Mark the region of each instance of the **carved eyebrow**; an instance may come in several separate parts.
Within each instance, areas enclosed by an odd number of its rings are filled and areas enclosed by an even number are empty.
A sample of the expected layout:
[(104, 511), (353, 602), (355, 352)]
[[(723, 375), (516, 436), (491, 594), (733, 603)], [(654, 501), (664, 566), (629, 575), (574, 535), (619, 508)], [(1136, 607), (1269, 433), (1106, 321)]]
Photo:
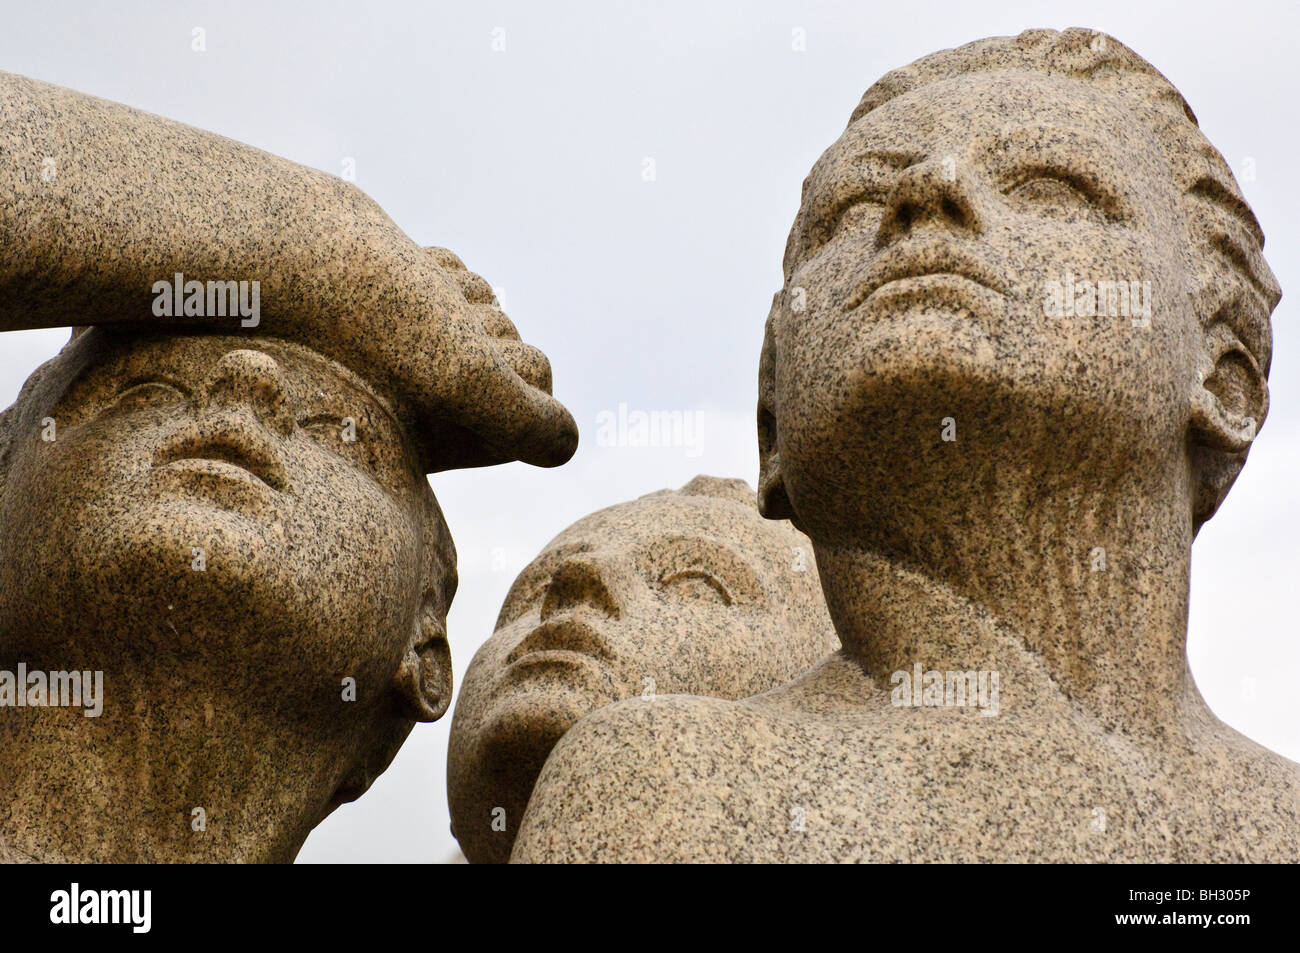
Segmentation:
[(869, 149), (860, 153), (850, 160), (848, 163), (855, 166), (866, 162), (881, 164), (900, 171), (920, 161), (924, 157), (919, 153), (877, 149)]
[(387, 407), (372, 394), (348, 384), (342, 387), (322, 387), (309, 380), (301, 385), (305, 390), (297, 401), (299, 409), (298, 419), (300, 425), (324, 421), (336, 422), (346, 417), (351, 417), (360, 422), (361, 417), (372, 418), (380, 428), (386, 428), (390, 435), (399, 439), (402, 431)]
[(559, 545), (545, 551), (533, 564), (543, 561), (549, 563), (575, 555), (580, 555), (592, 551), (592, 544), (583, 540)]
[(529, 563), (519, 574), (511, 585), (507, 598), (516, 594), (516, 589), (533, 585), (544, 579), (549, 579), (566, 559), (591, 552), (594, 547), (588, 542), (581, 541), (563, 544), (545, 551)]
[(1037, 156), (1040, 163), (1046, 167), (1057, 167), (1070, 170), (1072, 174), (1081, 175), (1071, 168), (1083, 155), (1093, 158), (1102, 166), (1101, 171), (1109, 176), (1118, 176), (1121, 171), (1119, 159), (1106, 141), (1086, 131), (1057, 125), (1046, 126), (1017, 126), (1003, 130), (995, 139), (1000, 154), (1019, 158), (1029, 154)]
[(171, 386), (189, 398), (193, 390), (177, 376), (170, 373), (170, 365), (160, 365), (156, 359), (144, 360), (138, 350), (129, 349), (124, 351), (115, 350), (87, 361), (72, 374), (53, 395), (50, 407), (64, 410), (70, 401), (78, 402), (77, 411), (91, 417), (96, 416), (108, 407), (126, 390), (145, 383), (159, 383)]
[(700, 533), (677, 533), (667, 532), (655, 540), (656, 546), (671, 545), (693, 548), (702, 547), (721, 553), (732, 558), (744, 559), (743, 555), (729, 544), (711, 536), (704, 535)]
[[(656, 573), (660, 576), (693, 568), (689, 563), (715, 569), (723, 576), (723, 581), (735, 583), (746, 581), (753, 581), (762, 592), (767, 593), (767, 582), (765, 574), (748, 557), (731, 545), (714, 537), (699, 535), (673, 534), (658, 539), (659, 549), (665, 544), (681, 547), (675, 558), (661, 556), (654, 561)], [(751, 580), (733, 579), (728, 575), (737, 572), (748, 574)]]
[(1053, 160), (1028, 162), (1011, 176), (1004, 176), (1006, 189), (1017, 187), (1037, 178), (1049, 178), (1063, 182), (1084, 194), (1089, 199), (1104, 208), (1109, 212), (1117, 203), (1112, 193), (1093, 178), (1077, 172)]
[(1205, 201), (1230, 213), (1246, 228), (1257, 243), (1262, 245), (1264, 240), (1262, 229), (1256, 217), (1247, 204), (1214, 175), (1207, 175), (1198, 179), (1187, 191), (1188, 196)]
[[(838, 195), (844, 192), (847, 184), (850, 190), (867, 183), (865, 178), (872, 173), (898, 173), (924, 159), (922, 154), (878, 149), (867, 149), (858, 152), (850, 157), (838, 158), (828, 163), (828, 168), (843, 170), (849, 175), (834, 176), (818, 197), (825, 203), (830, 204), (835, 202)], [(846, 183), (844, 179), (849, 179), (853, 185)]]
[[(1017, 178), (1025, 172), (1038, 172), (1061, 179), (1083, 191), (1104, 207), (1106, 212), (1118, 219), (1127, 219), (1130, 209), (1124, 193), (1122, 167), (1118, 158), (1108, 143), (1088, 132), (1073, 128), (1054, 126), (1017, 126), (1002, 131), (993, 142), (998, 146), (998, 161), (994, 162), (994, 175), (1003, 179)], [(1080, 168), (1080, 156), (1088, 156), (1097, 168), (1091, 173)], [(1005, 168), (997, 170), (999, 163)]]
[(133, 374), (123, 380), (117, 389), (119, 395), (138, 386), (149, 384), (161, 384), (172, 388), (187, 398), (192, 396), (192, 388), (179, 378), (164, 371), (156, 371)]
[(545, 551), (529, 563), (517, 576), (511, 584), (503, 601), (494, 627), (494, 631), (520, 617), (529, 605), (518, 606), (513, 604), (527, 595), (534, 598), (540, 594), (543, 584), (548, 582), (564, 560), (576, 555), (580, 555), (593, 551), (591, 543), (580, 541), (561, 545)]
[[(869, 177), (872, 173), (881, 174), (897, 173), (921, 160), (924, 156), (918, 152), (865, 148), (848, 155), (828, 153), (823, 157), (824, 165), (814, 171), (804, 185), (818, 183), (814, 189), (806, 191), (800, 210), (802, 223), (798, 228), (811, 240), (814, 247), (819, 246), (826, 241), (845, 207), (869, 194), (872, 184)], [(828, 174), (830, 169), (850, 170), (849, 176)]]
[[(325, 374), (341, 379), (345, 386), (356, 391), (380, 410), (397, 433), (402, 434), (406, 432), (389, 401), (375, 390), (366, 380), (346, 366), (328, 359), (309, 348), (292, 342), (276, 341), (310, 367), (313, 373)], [(308, 381), (307, 385), (310, 397), (316, 400), (318, 391), (324, 391), (327, 398), (347, 399), (337, 389), (323, 388)]]

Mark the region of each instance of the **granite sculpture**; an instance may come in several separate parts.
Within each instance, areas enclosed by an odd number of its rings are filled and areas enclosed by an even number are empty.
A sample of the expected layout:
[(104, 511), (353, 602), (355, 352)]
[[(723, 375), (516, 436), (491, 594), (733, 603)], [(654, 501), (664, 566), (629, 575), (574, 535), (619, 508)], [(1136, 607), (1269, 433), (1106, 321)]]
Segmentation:
[(590, 714), (559, 741), (537, 780), (512, 861), (900, 861), (1295, 862), (1300, 856), (1300, 766), (1242, 736), (1215, 718), (1192, 681), (1185, 654), (1191, 541), (1233, 484), (1267, 411), (1271, 316), (1281, 294), (1263, 255), (1263, 233), (1226, 164), (1172, 84), (1134, 52), (1107, 35), (1074, 28), (981, 40), (891, 72), (867, 90), (844, 132), (813, 166), (786, 249), (783, 287), (772, 304), (759, 371), (760, 504), (768, 517), (789, 519), (812, 539), (822, 586), (844, 650), (789, 684), (751, 699), (666, 698), (624, 701)]
[(390, 761), (415, 723), (439, 718), (451, 703), (452, 677), (444, 619), (456, 586), (455, 549), (425, 473), (516, 460), (551, 466), (570, 458), (578, 440), (573, 418), (551, 395), (550, 367), (542, 353), (522, 343), (485, 282), (445, 249), (419, 248), (356, 186), (219, 136), (74, 92), (0, 72), (0, 330), (68, 326), (78, 329), (60, 353), (35, 372), (0, 421), (0, 772), (0, 860), (103, 862), (288, 861), (331, 809), (360, 795)]

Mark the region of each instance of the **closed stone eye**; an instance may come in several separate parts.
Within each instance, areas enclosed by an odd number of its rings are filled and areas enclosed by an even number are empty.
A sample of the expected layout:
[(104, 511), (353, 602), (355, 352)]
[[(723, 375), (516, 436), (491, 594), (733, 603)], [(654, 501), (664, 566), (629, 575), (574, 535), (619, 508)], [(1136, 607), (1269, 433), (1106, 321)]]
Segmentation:
[(674, 595), (679, 598), (695, 600), (703, 598), (720, 600), (729, 607), (734, 601), (730, 591), (723, 581), (709, 571), (702, 568), (692, 568), (668, 573), (659, 579), (659, 588)]
[[(348, 430), (347, 421), (352, 418), (339, 417), (331, 415), (318, 415), (298, 420), (299, 428), (315, 436), (330, 437), (339, 442), (345, 442), (345, 434)], [(351, 432), (356, 435), (355, 421), (353, 421)]]
[(1057, 209), (1068, 212), (1079, 211), (1094, 217), (1104, 223), (1111, 219), (1107, 203), (1081, 180), (1074, 176), (1053, 171), (1036, 170), (1015, 180), (1003, 190), (1004, 194), (1018, 203), (1049, 209)]
[(129, 385), (118, 394), (111, 405), (113, 409), (128, 411), (187, 399), (185, 393), (175, 385), (163, 380), (148, 380), (135, 382)]

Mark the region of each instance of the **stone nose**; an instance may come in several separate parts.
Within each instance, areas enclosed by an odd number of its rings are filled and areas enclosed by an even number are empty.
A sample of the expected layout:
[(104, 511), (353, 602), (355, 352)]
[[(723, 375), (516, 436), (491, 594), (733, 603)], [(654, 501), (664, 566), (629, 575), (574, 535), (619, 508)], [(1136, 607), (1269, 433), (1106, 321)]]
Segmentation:
[(545, 595), (540, 612), (541, 619), (545, 620), (558, 613), (581, 606), (587, 606), (610, 618), (621, 618), (622, 606), (613, 586), (609, 568), (588, 556), (569, 558), (553, 574)]
[(983, 232), (985, 224), (978, 197), (977, 184), (961, 162), (954, 156), (937, 156), (910, 166), (900, 175), (889, 195), (879, 229), (877, 243), (882, 246), (909, 233), (913, 227), (923, 223), (928, 223), (944, 229), (962, 231), (977, 235)]
[(284, 437), (292, 432), (295, 422), (287, 390), (287, 384), (281, 367), (271, 356), (256, 350), (241, 349), (228, 352), (215, 364), (201, 388), (201, 403), (207, 409), (248, 407), (265, 427)]

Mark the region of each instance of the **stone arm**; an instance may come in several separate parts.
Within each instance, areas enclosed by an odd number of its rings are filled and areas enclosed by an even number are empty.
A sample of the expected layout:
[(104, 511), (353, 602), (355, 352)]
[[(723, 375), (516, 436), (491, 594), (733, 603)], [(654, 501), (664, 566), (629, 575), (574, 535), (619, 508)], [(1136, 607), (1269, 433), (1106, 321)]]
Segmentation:
[(542, 353), (522, 343), (509, 320), (495, 307), (489, 287), (447, 251), (419, 247), (362, 191), (342, 180), (223, 137), (111, 102), (0, 71), (0, 330), (64, 326), (113, 325), (242, 333), (239, 317), (155, 317), (153, 285), (182, 272), (186, 281), (259, 281), (261, 316), (255, 333), (299, 341), (352, 367), (411, 410), (427, 471), (520, 460), (547, 466), (563, 463), (576, 448), (577, 430), (567, 411), (550, 395), (550, 367)]

